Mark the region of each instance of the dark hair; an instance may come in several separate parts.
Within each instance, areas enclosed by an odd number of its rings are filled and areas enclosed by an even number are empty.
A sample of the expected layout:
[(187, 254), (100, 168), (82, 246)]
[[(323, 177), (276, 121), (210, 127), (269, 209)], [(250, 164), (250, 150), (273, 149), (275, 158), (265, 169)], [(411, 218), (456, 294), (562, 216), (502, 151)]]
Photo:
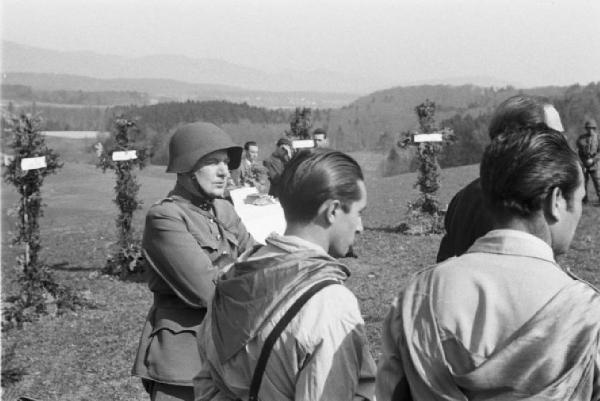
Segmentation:
[(249, 141), (244, 144), (244, 148), (247, 152), (248, 151), (250, 146), (256, 146), (256, 147), (258, 146), (256, 142), (254, 141)]
[(481, 184), (485, 201), (496, 218), (512, 216), (528, 217), (541, 209), (544, 200), (555, 187), (560, 188), (566, 199), (570, 202), (576, 189), (580, 184), (578, 156), (572, 150), (562, 134), (543, 125), (507, 130), (495, 137), (485, 150), (480, 168)]
[(276, 142), (276, 146), (278, 147), (283, 145), (287, 145), (292, 146), (292, 142), (287, 138), (281, 138)]
[(496, 109), (489, 124), (488, 135), (492, 139), (501, 133), (508, 130), (517, 129), (520, 127), (533, 126), (546, 123), (544, 105), (549, 103), (542, 98), (519, 94), (511, 97), (502, 102)]
[(315, 135), (323, 135), (326, 139), (327, 137), (327, 132), (322, 128), (318, 128), (313, 131), (313, 139)]
[(364, 181), (362, 170), (356, 161), (345, 153), (328, 149), (316, 148), (317, 149), (301, 150), (295, 155), (286, 166), (282, 174), (279, 199), (287, 222), (306, 222), (315, 217), (320, 206), (329, 199), (336, 199), (341, 201), (343, 210), (348, 213), (353, 202), (359, 200), (361, 196), (358, 181)]

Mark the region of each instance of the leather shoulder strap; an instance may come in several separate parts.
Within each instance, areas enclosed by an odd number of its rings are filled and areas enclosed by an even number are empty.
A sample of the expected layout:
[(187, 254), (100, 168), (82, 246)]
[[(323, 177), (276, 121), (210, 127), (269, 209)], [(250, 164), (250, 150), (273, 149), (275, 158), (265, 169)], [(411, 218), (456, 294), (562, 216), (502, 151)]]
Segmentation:
[(264, 344), (253, 374), (249, 395), (249, 401), (258, 401), (258, 394), (268, 359), (275, 343), (285, 328), (297, 314), (303, 306), (312, 296), (325, 287), (334, 284), (341, 284), (336, 280), (330, 279), (316, 283), (301, 295), (288, 310), (270, 333)]

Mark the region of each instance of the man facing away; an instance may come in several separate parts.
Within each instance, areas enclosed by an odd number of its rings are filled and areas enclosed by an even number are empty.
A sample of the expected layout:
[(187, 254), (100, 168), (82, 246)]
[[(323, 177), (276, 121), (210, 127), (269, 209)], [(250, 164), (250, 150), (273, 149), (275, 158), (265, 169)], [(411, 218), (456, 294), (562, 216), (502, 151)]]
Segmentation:
[[(458, 256), (464, 253), (474, 242), (478, 238), (482, 236), (492, 229), (492, 220), (484, 206), (480, 181), (478, 177), (462, 189), (454, 196), (449, 204), (444, 223), (446, 232), (441, 241), (437, 256), (437, 262), (441, 262), (452, 256)], [(511, 128), (544, 124), (557, 131), (564, 131), (558, 112), (552, 105), (536, 97), (520, 94), (507, 99), (498, 106), (493, 115), (488, 130), (490, 139), (492, 139), (507, 129)]]
[(226, 133), (211, 123), (184, 124), (176, 130), (169, 142), (169, 164), (166, 172), (177, 174), (175, 187), (165, 198), (151, 207), (147, 213), (143, 239), (143, 251), (150, 268), (147, 273), (148, 286), (154, 299), (143, 328), (132, 374), (141, 377), (152, 401), (193, 400), (193, 378), (200, 368), (200, 359), (196, 344), (196, 336), (214, 290), (213, 280), (222, 266), (227, 265), (245, 251), (256, 244), (230, 203), (222, 199), (230, 169), (238, 167), (242, 149), (234, 144)]
[(269, 194), (275, 197), (279, 197), (281, 182), (281, 175), (286, 165), (292, 157), (293, 151), (292, 142), (286, 138), (281, 138), (277, 141), (275, 150), (270, 157), (263, 161), (263, 165), (267, 168), (267, 172), (270, 183)]
[(576, 143), (578, 151), (578, 153), (582, 163), (584, 172), (584, 186), (586, 194), (584, 198), (584, 203), (587, 203), (588, 199), (588, 193), (587, 189), (589, 179), (591, 178), (596, 194), (598, 202), (600, 202), (600, 141), (596, 121), (590, 118), (586, 120), (584, 127), (587, 132), (579, 136)]
[(261, 401), (312, 400), (373, 400), (375, 365), (369, 351), (363, 322), (356, 297), (343, 284), (350, 274), (346, 266), (336, 259), (346, 254), (356, 235), (362, 231), (361, 213), (367, 202), (365, 185), (361, 169), (354, 159), (340, 152), (322, 149), (303, 150), (293, 158), (283, 173), (280, 200), (288, 224), (284, 236), (273, 233), (266, 240), (266, 246), (246, 255), (217, 281), (214, 301), (199, 337), (199, 348), (204, 360), (203, 366), (195, 381), (195, 400), (249, 400), (249, 390), (261, 351), (269, 334), (295, 302), (315, 285), (331, 279), (334, 283), (321, 289), (309, 298), (277, 338), (265, 368), (257, 396)]
[(377, 378), (377, 401), (404, 400), (597, 400), (600, 395), (600, 296), (590, 285), (577, 279), (558, 265), (554, 257), (567, 251), (581, 215), (584, 191), (582, 171), (577, 157), (562, 134), (543, 126), (534, 128), (513, 129), (498, 135), (486, 149), (481, 165), (481, 187), (493, 221), (493, 230), (476, 240), (466, 253), (422, 272), (400, 293), (385, 321), (383, 329), (383, 348)]

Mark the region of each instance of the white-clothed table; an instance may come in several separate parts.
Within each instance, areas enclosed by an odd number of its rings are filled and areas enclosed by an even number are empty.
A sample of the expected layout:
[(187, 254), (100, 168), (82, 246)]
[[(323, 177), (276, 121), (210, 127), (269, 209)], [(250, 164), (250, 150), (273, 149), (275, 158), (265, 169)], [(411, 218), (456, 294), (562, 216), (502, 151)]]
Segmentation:
[(248, 231), (249, 231), (256, 241), (265, 244), (265, 239), (270, 233), (275, 232), (282, 235), (285, 231), (286, 225), (283, 209), (278, 201), (274, 203), (265, 205), (255, 205), (244, 202), (249, 195), (258, 193), (257, 188), (251, 187), (243, 187), (230, 191), (230, 195), (233, 201), (234, 207)]

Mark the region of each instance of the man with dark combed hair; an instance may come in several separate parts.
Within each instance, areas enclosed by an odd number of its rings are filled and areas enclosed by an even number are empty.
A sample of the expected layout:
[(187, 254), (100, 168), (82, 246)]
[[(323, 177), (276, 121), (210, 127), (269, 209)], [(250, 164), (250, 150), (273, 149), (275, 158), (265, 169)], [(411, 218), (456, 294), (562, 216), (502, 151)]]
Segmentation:
[[(363, 321), (356, 297), (343, 284), (350, 274), (346, 266), (336, 259), (347, 254), (357, 234), (362, 231), (361, 211), (366, 207), (366, 190), (361, 169), (354, 159), (343, 153), (325, 149), (299, 151), (287, 165), (281, 177), (280, 200), (288, 226), (284, 235), (272, 234), (266, 239), (266, 245), (246, 255), (218, 280), (212, 307), (199, 336), (199, 350), (204, 359), (204, 366), (195, 380), (195, 400), (240, 399), (259, 399), (265, 401), (374, 400), (375, 364), (370, 354)], [(272, 347), (263, 369), (258, 359), (270, 343)], [(272, 343), (268, 339), (278, 325), (284, 327)], [(259, 386), (252, 386), (256, 374), (263, 374)], [(307, 302), (297, 308), (297, 302), (306, 296)], [(295, 311), (287, 321), (284, 317), (291, 311)]]
[[(479, 177), (462, 189), (454, 196), (449, 204), (444, 223), (446, 233), (441, 241), (437, 256), (437, 262), (441, 262), (453, 256), (458, 256), (466, 252), (476, 239), (482, 236), (492, 228), (492, 221), (484, 205)], [(490, 140), (506, 130), (529, 126), (534, 126), (538, 124), (545, 124), (550, 128), (560, 131), (564, 130), (558, 113), (552, 105), (539, 98), (521, 94), (506, 99), (498, 106), (493, 115), (488, 130)]]
[(476, 241), (465, 254), (423, 271), (398, 295), (384, 323), (382, 355), (377, 376), (377, 400), (462, 400), (473, 399), (598, 400), (600, 395), (600, 294), (592, 287), (561, 268), (554, 259), (569, 248), (582, 212), (583, 176), (577, 155), (572, 151), (563, 135), (543, 125), (534, 127), (506, 130), (495, 137), (484, 153), (480, 172), (482, 192), (493, 223), (492, 230)]

